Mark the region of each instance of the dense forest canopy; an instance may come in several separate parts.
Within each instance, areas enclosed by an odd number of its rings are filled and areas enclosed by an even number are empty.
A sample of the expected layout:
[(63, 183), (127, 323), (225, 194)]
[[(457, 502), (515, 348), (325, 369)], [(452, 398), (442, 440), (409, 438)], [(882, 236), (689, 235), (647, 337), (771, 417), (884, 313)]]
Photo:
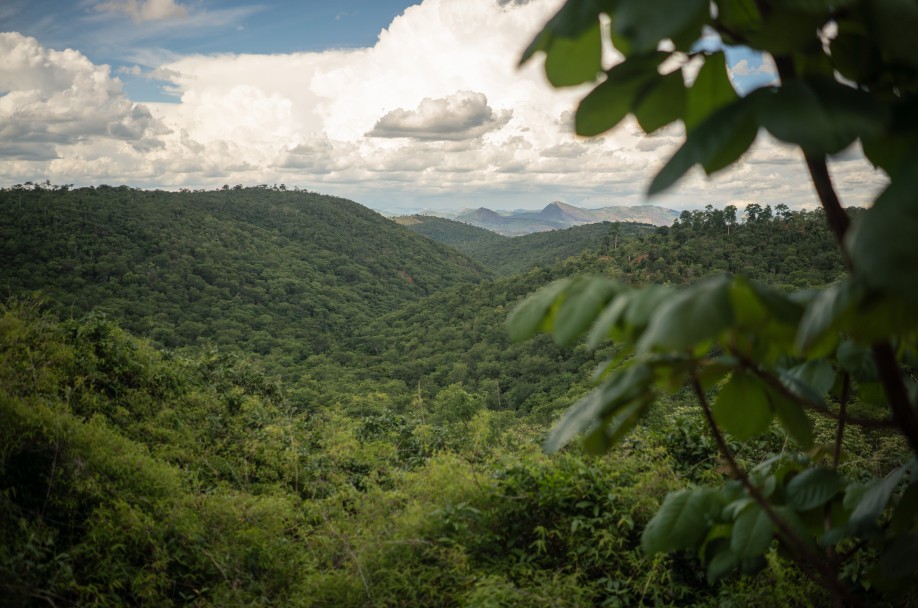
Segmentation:
[[(823, 592), (776, 552), (768, 569), (753, 580), (732, 579), (715, 586), (696, 576), (691, 555), (649, 558), (640, 549), (640, 532), (666, 493), (715, 475), (716, 447), (688, 413), (688, 394), (671, 394), (649, 415), (624, 454), (598, 461), (573, 453), (548, 458), (538, 445), (559, 413), (590, 388), (590, 370), (619, 353), (615, 344), (595, 351), (582, 344), (560, 347), (549, 337), (513, 344), (503, 327), (508, 312), (530, 291), (581, 272), (638, 285), (650, 280), (686, 286), (722, 267), (788, 289), (831, 282), (844, 268), (818, 212), (757, 213), (756, 220), (721, 225), (715, 208), (686, 214), (668, 229), (604, 223), (529, 237), (493, 239), (492, 260), (513, 260), (527, 271), (493, 277), (468, 258), (352, 203), (318, 195), (265, 188), (178, 193), (146, 192), (126, 188), (46, 189), (7, 189), (0, 193), (3, 281), (11, 297), (0, 316), (0, 429), (0, 581), (12, 605), (381, 605), (589, 605), (637, 603), (719, 605), (726, 599), (752, 606), (770, 596), (819, 603)], [(901, 448), (886, 432), (852, 431), (845, 438), (852, 475), (884, 473)], [(739, 453), (750, 460), (781, 450), (786, 438), (777, 428)], [(328, 307), (321, 323), (301, 312), (319, 302)], [(828, 426), (815, 429), (822, 438), (834, 432)]]

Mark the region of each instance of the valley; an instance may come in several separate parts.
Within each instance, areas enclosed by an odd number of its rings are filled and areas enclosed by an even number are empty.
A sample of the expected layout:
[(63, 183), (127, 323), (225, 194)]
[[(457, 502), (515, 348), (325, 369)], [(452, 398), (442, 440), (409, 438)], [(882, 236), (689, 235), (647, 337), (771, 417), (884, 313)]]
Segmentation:
[[(420, 217), (394, 222), (349, 201), (308, 193), (263, 189), (178, 193), (101, 187), (70, 190), (6, 189), (0, 192), (0, 280), (9, 293), (1, 319), (3, 488), (3, 548), (0, 558), (6, 594), (25, 606), (44, 593), (84, 605), (146, 602), (209, 605), (478, 605), (488, 597), (531, 598), (531, 604), (591, 605), (610, 594), (647, 602), (717, 603), (721, 595), (752, 600), (776, 582), (768, 577), (719, 585), (678, 577), (683, 557), (648, 563), (635, 536), (666, 492), (705, 477), (714, 452), (680, 392), (662, 396), (621, 452), (598, 461), (572, 450), (549, 458), (538, 446), (559, 415), (591, 387), (590, 371), (621, 352), (616, 344), (560, 346), (548, 336), (512, 343), (505, 327), (507, 315), (525, 296), (560, 278), (587, 273), (637, 285), (650, 281), (682, 286), (724, 269), (789, 289), (823, 284), (844, 270), (818, 213), (800, 212), (726, 228), (711, 211), (685, 214), (671, 226), (610, 222), (510, 238), (444, 219)], [(851, 431), (845, 441), (870, 461), (857, 466), (881, 470), (897, 450), (881, 436)], [(777, 427), (742, 453), (750, 458), (779, 448), (786, 438)], [(789, 574), (781, 590), (822, 593), (786, 564)], [(610, 580), (631, 581), (613, 592)]]

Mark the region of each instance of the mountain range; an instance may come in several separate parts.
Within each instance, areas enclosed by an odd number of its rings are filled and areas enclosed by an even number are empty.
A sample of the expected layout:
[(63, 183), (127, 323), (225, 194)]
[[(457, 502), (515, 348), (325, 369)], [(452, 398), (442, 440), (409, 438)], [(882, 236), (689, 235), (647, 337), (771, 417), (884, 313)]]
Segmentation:
[(678, 211), (651, 205), (633, 206), (613, 206), (594, 209), (584, 209), (555, 200), (540, 211), (528, 210), (518, 210), (502, 213), (483, 207), (454, 215), (432, 212), (428, 214), (452, 219), (508, 236), (516, 236), (606, 221), (613, 222), (631, 222), (649, 224), (660, 226), (672, 224), (673, 220), (679, 216)]

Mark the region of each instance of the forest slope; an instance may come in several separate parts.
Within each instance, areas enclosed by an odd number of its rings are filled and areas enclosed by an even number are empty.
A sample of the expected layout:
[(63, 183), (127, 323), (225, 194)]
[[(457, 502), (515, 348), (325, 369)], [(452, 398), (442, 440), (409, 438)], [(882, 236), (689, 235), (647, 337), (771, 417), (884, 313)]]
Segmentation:
[(169, 347), (210, 342), (227, 348), (270, 356), (273, 370), (289, 368), (376, 317), (449, 286), (479, 282), (487, 274), (460, 253), (415, 234), (352, 201), (306, 192), (279, 191), (265, 187), (203, 192), (153, 192), (105, 187), (73, 189), (6, 189), (0, 192), (0, 283), (11, 296), (41, 290), (60, 314), (79, 315), (94, 309), (110, 313), (133, 332)]
[(618, 244), (618, 240), (626, 237), (651, 233), (654, 229), (653, 225), (628, 222), (601, 222), (561, 229), (532, 233), (514, 237), (506, 237), (490, 231), (457, 221), (430, 216), (407, 216), (396, 220), (409, 229), (457, 249), (487, 269), (503, 276), (508, 276), (526, 271), (535, 267), (549, 267), (569, 258), (590, 251), (610, 249)]

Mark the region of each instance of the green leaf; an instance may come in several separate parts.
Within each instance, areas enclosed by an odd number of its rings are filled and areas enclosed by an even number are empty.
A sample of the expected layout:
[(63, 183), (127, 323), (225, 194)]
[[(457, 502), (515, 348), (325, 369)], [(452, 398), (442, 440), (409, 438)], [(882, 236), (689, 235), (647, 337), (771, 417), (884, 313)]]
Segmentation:
[(724, 543), (724, 546), (714, 556), (708, 563), (706, 573), (709, 584), (713, 584), (737, 568), (740, 562), (740, 558), (736, 553), (731, 550), (729, 544)]
[(549, 50), (557, 38), (575, 40), (579, 38), (588, 30), (596, 25), (606, 2), (599, 0), (569, 0), (561, 8), (546, 24), (544, 28), (539, 32), (524, 52), (520, 60), (520, 66), (530, 59), (536, 52)]
[(645, 352), (652, 349), (667, 350), (681, 350), (693, 347), (701, 341), (715, 338), (720, 332), (731, 324), (733, 319), (729, 296), (730, 292), (730, 280), (726, 277), (720, 276), (705, 280), (691, 287), (682, 290), (659, 307), (652, 316), (646, 330), (637, 344), (637, 350)]
[(800, 81), (793, 81), (773, 90), (761, 89), (750, 95), (757, 105), (759, 121), (772, 135), (781, 140), (798, 145), (809, 155), (818, 156), (840, 152), (860, 137), (875, 136), (882, 131), (887, 121), (887, 116), (880, 106), (867, 94), (834, 82), (818, 81), (807, 83)]
[(846, 237), (846, 244), (854, 263), (855, 273), (869, 288), (900, 295), (908, 299), (912, 307), (918, 307), (918, 248), (913, 240), (918, 232), (918, 197), (914, 196), (918, 189), (918, 155), (913, 154), (893, 177), (892, 182), (877, 200), (872, 208), (857, 217)]
[(578, 277), (573, 280), (564, 291), (564, 295), (554, 319), (553, 330), (555, 341), (562, 346), (568, 346), (591, 326), (599, 313), (609, 301), (620, 289), (617, 283), (604, 278), (596, 278)]
[(842, 368), (850, 373), (858, 380), (876, 380), (878, 376), (875, 363), (870, 349), (852, 340), (844, 340), (838, 347), (836, 354), (836, 358)]
[(512, 340), (519, 341), (530, 337), (540, 330), (546, 329), (545, 324), (546, 318), (559, 296), (570, 283), (570, 279), (565, 278), (554, 282), (540, 289), (528, 297), (515, 307), (508, 317), (507, 323), (508, 331)]
[(918, 484), (912, 483), (906, 490), (896, 507), (890, 522), (889, 531), (893, 534), (902, 534), (912, 529), (914, 526), (918, 517)]
[(727, 431), (739, 440), (746, 440), (766, 431), (772, 419), (773, 415), (764, 387), (760, 381), (745, 373), (737, 371), (733, 373), (730, 379), (720, 392), (712, 408), (715, 421)]
[(612, 27), (617, 34), (630, 41), (634, 51), (639, 53), (655, 50), (661, 40), (670, 39), (684, 32), (695, 39), (699, 38), (702, 24), (709, 10), (709, 0), (621, 0), (612, 17)]
[(792, 438), (805, 450), (811, 449), (814, 443), (813, 426), (812, 421), (801, 406), (774, 390), (769, 390), (770, 401), (783, 427)]
[(606, 80), (593, 89), (579, 104), (575, 117), (575, 129), (578, 135), (594, 136), (602, 133), (614, 127), (630, 112), (638, 94), (649, 84), (657, 81), (661, 78), (656, 69), (666, 56), (663, 52), (630, 57), (608, 70)]
[[(762, 25), (762, 17), (756, 4), (755, 0), (718, 0), (716, 4), (718, 9), (718, 20), (726, 27), (722, 28), (730, 33), (721, 34), (728, 38), (734, 33), (743, 38), (752, 32), (758, 31)], [(732, 42), (740, 42), (740, 40), (732, 40)]]
[(906, 162), (914, 156), (914, 150), (918, 150), (918, 98), (911, 96), (896, 102), (892, 107), (890, 122), (885, 132), (872, 137), (863, 137), (861, 144), (866, 157), (876, 166), (883, 168), (894, 180), (898, 178), (899, 174)]
[(555, 87), (575, 86), (587, 82), (594, 81), (602, 68), (601, 61), (602, 46), (599, 21), (596, 19), (594, 26), (588, 29), (578, 37), (574, 39), (555, 37), (547, 51), (547, 55), (545, 63), (545, 71), (549, 81)]
[(638, 95), (633, 107), (633, 112), (639, 124), (645, 133), (651, 133), (681, 118), (685, 110), (686, 92), (681, 70), (676, 70), (653, 82)]
[(694, 164), (701, 164), (707, 173), (710, 174), (732, 163), (746, 151), (754, 140), (758, 131), (758, 126), (749, 95), (717, 110), (689, 133), (683, 144), (653, 179), (648, 191), (650, 195), (656, 194), (668, 188), (681, 178)]
[(651, 395), (649, 394), (633, 401), (615, 411), (608, 419), (603, 421), (601, 425), (592, 431), (584, 440), (584, 448), (586, 452), (595, 455), (603, 454), (616, 445), (638, 422), (652, 401)]
[(918, 562), (915, 558), (918, 553), (918, 533), (913, 533), (894, 538), (887, 544), (879, 558), (876, 565), (871, 573), (872, 577), (883, 582), (897, 582), (903, 579), (914, 577), (918, 571)]
[(897, 61), (913, 67), (918, 67), (918, 39), (914, 34), (918, 27), (918, 5), (910, 0), (872, 0), (868, 5), (872, 17), (871, 24), (876, 41), (887, 55)]
[(667, 495), (661, 507), (644, 529), (641, 541), (644, 552), (651, 554), (695, 547), (704, 540), (711, 523), (717, 516), (722, 507), (722, 499), (717, 491), (705, 488), (678, 491)]
[(619, 293), (602, 312), (597, 319), (588, 336), (587, 343), (591, 348), (595, 348), (603, 341), (609, 339), (613, 328), (618, 325), (631, 301), (630, 293)]
[(727, 70), (724, 52), (717, 52), (707, 57), (687, 94), (684, 121), (686, 129), (689, 133), (715, 111), (736, 101), (738, 97), (730, 81)]
[(632, 292), (629, 304), (624, 314), (624, 321), (631, 329), (641, 331), (645, 329), (658, 308), (673, 297), (675, 290), (669, 287), (651, 284)]
[(787, 375), (804, 384), (811, 389), (813, 395), (819, 395), (819, 401), (821, 401), (823, 396), (831, 389), (835, 381), (835, 374), (831, 363), (824, 359), (814, 359), (787, 370)]
[(805, 352), (811, 350), (820, 343), (854, 312), (864, 296), (864, 289), (860, 282), (846, 281), (831, 286), (818, 294), (808, 305), (798, 328), (797, 341), (798, 348)]
[(832, 499), (844, 485), (843, 479), (834, 470), (822, 468), (810, 468), (792, 478), (786, 489), (787, 504), (798, 511), (806, 511), (823, 505)]
[(759, 555), (768, 549), (774, 534), (774, 525), (766, 512), (756, 503), (752, 503), (739, 515), (734, 524), (730, 547), (732, 552), (741, 558), (747, 558)]
[(552, 430), (544, 445), (544, 451), (551, 453), (557, 451), (569, 443), (571, 439), (585, 430), (594, 428), (602, 423), (605, 416), (612, 413), (619, 407), (639, 397), (648, 390), (653, 378), (652, 370), (644, 365), (633, 365), (611, 375), (601, 386), (584, 397), (567, 410), (561, 419)]
[[(849, 519), (849, 524), (856, 530), (870, 527), (875, 524), (877, 519), (886, 507), (893, 493), (907, 470), (907, 466), (901, 466), (884, 479), (877, 479), (867, 484), (863, 491), (856, 494), (857, 500)], [(850, 506), (848, 498), (846, 495), (846, 506)]]
[(730, 295), (730, 301), (737, 327), (754, 328), (763, 325), (769, 318), (768, 311), (765, 306), (747, 280), (742, 277), (738, 277), (731, 286)]
[(762, 26), (755, 30), (748, 32), (745, 43), (753, 48), (767, 51), (773, 55), (789, 55), (807, 50), (812, 52), (819, 48), (820, 43), (816, 32), (823, 24), (825, 19), (819, 15), (797, 10), (772, 10), (767, 13)]
[(774, 5), (783, 8), (790, 8), (808, 12), (815, 13), (827, 16), (833, 12), (857, 2), (857, 0), (775, 0)]

